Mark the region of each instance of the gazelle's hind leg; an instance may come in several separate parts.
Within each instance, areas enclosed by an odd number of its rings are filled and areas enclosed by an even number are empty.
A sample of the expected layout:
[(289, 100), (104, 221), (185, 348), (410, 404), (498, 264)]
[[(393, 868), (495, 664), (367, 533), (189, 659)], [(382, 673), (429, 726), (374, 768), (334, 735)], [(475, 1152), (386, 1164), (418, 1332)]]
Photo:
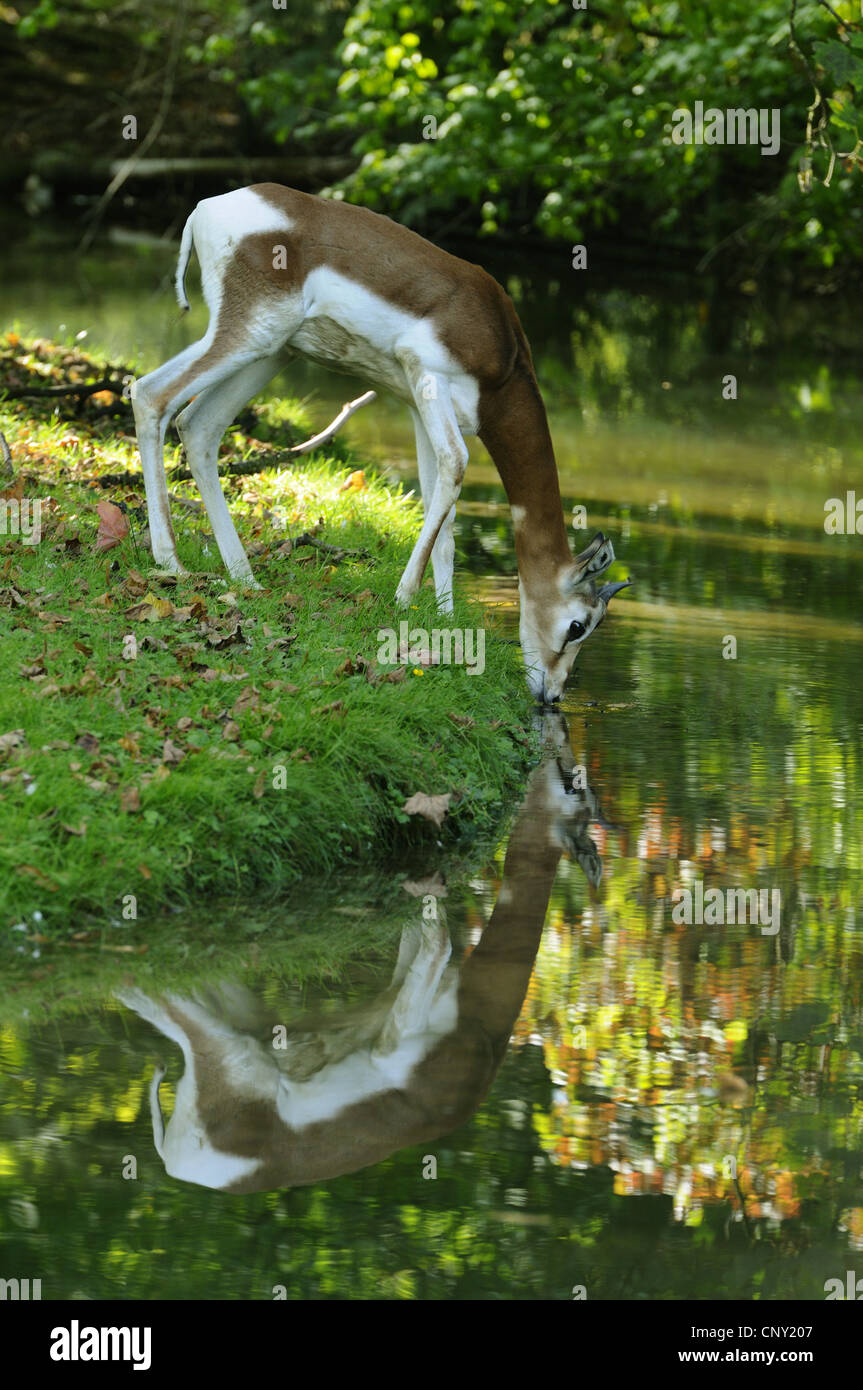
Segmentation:
[(218, 448), (224, 432), (241, 408), (267, 384), (287, 360), (287, 355), (277, 353), (239, 368), (229, 379), (202, 391), (177, 417), (176, 425), (185, 446), (189, 466), (199, 490), (212, 526), (214, 536), (224, 563), (233, 578), (242, 580), (249, 586), (258, 587), (226, 502), (218, 474)]
[(176, 410), (194, 396), (234, 375), (239, 369), (268, 355), (259, 348), (238, 346), (228, 354), (213, 348), (210, 330), (204, 338), (152, 372), (137, 380), (131, 390), (137, 436), (146, 493), (152, 552), (156, 565), (178, 573), (182, 572), (171, 522), (168, 492), (163, 459), (164, 439), (168, 423)]
[[(455, 505), (453, 505), (441, 527), (431, 555), (439, 610), (450, 613), (453, 608), (453, 583), (455, 550), (454, 537)], [(425, 512), (432, 506), (438, 474), (436, 456), (427, 432), (417, 411), (413, 409), (413, 414), (419, 476)]]
[(468, 451), (457, 420), (448, 385), (444, 378), (434, 375), (434, 395), (429, 399), (426, 387), (428, 374), (416, 353), (408, 349), (395, 353), (401, 360), (414, 400), (414, 404), (433, 453), (437, 475), (431, 500), (424, 503), (425, 516), (423, 526), (396, 592), (397, 603), (407, 603), (419, 589), (427, 565), (438, 537), (458, 498), (468, 458)]
[(151, 547), (155, 564), (161, 568), (182, 572), (176, 550), (163, 458), (164, 438), (171, 412), (163, 405), (160, 393), (181, 379), (199, 358), (204, 346), (203, 342), (194, 344), (152, 372), (134, 382), (130, 392), (134, 413), (137, 439), (145, 487)]

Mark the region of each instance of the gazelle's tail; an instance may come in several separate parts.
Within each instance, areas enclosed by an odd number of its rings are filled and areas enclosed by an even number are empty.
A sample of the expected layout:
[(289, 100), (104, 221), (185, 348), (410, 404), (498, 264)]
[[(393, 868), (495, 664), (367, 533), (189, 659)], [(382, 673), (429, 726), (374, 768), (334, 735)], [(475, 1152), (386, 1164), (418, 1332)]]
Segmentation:
[(180, 250), (175, 279), (176, 296), (181, 309), (185, 312), (189, 310), (190, 306), (185, 289), (185, 276), (193, 247), (193, 225), (194, 209), (185, 224), (182, 236)]

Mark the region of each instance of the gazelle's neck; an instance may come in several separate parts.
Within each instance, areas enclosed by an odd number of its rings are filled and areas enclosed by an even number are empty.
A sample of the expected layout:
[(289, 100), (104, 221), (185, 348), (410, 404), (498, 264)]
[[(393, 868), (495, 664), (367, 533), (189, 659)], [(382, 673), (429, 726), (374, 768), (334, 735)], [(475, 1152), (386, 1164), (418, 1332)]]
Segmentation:
[(564, 521), (557, 468), (545, 410), (526, 347), (519, 350), (513, 372), (505, 385), (496, 391), (483, 391), (480, 403), (480, 437), (492, 458), (505, 488), (513, 516), (515, 545), (520, 579), (531, 589), (551, 583), (562, 567), (572, 563)]

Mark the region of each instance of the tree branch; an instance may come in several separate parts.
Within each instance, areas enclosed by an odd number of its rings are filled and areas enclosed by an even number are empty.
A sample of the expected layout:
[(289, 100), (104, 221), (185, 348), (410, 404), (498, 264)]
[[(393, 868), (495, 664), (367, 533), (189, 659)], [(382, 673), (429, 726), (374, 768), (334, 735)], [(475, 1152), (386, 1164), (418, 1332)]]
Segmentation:
[(139, 147), (122, 165), (102, 195), (93, 212), (91, 224), (78, 246), (79, 254), (85, 252), (93, 241), (105, 211), (134, 168), (157, 139), (162, 129), (170, 107), (181, 48), (181, 41), (186, 19), (188, 0), (178, 0), (175, 21), (171, 37), (160, 104), (155, 119)]
[(2, 388), (2, 394), (12, 399), (37, 398), (49, 398), (75, 395), (82, 398), (106, 390), (122, 398), (125, 382), (107, 379), (94, 383), (42, 388), (27, 387), (18, 389)]
[(841, 29), (851, 30), (855, 30), (859, 29), (859, 24), (853, 20), (850, 21), (842, 19), (827, 0), (817, 0), (817, 2), (830, 13)]
[(289, 453), (296, 454), (308, 452), (327, 441), (335, 435), (340, 427), (358, 410), (376, 398), (375, 390), (369, 390), (359, 397), (345, 404), (337, 415), (326, 429), (303, 443), (292, 447)]

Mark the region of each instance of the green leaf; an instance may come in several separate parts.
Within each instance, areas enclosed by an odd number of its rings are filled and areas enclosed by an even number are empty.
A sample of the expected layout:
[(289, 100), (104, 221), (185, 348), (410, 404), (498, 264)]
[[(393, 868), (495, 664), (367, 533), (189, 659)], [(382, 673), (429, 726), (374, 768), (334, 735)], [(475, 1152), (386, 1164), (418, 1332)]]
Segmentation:
[(849, 45), (832, 40), (814, 43), (813, 48), (817, 60), (831, 75), (836, 83), (840, 85), (850, 82), (856, 85), (863, 84), (863, 56)]

